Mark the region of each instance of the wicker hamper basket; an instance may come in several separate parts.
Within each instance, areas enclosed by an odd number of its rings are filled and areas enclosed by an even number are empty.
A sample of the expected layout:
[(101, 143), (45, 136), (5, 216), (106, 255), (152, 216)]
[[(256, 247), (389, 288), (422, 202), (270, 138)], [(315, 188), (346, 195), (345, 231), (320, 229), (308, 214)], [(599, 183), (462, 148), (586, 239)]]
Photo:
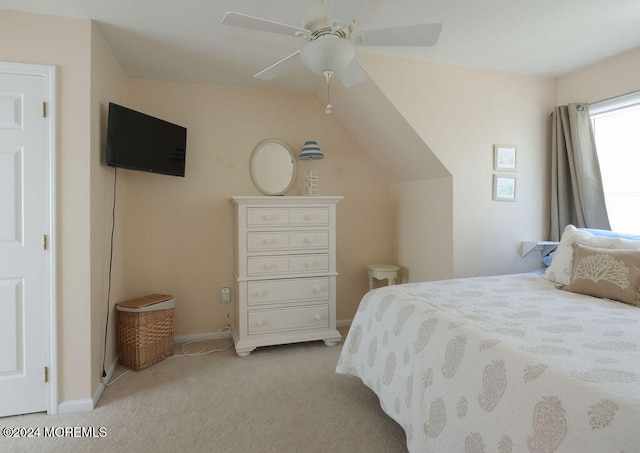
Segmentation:
[(174, 351), (174, 315), (175, 299), (171, 295), (153, 294), (115, 304), (118, 312), (118, 338), (120, 353), (120, 364), (133, 370), (138, 371), (157, 363), (172, 355)]

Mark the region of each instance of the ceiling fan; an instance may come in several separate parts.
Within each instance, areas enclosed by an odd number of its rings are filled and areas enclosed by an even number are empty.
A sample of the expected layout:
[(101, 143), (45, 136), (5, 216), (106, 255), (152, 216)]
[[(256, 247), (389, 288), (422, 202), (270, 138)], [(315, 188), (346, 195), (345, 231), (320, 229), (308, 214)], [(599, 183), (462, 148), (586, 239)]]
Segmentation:
[[(436, 44), (442, 28), (442, 24), (420, 24), (359, 31), (355, 29), (355, 17), (365, 0), (326, 0), (308, 11), (303, 18), (302, 27), (293, 26), (236, 12), (226, 12), (221, 24), (304, 38), (304, 42), (299, 50), (254, 75), (258, 79), (273, 79), (290, 68), (304, 63), (313, 72), (326, 78), (328, 88), (333, 74), (339, 75), (345, 87), (356, 85), (367, 78), (355, 59), (358, 46), (407, 46), (428, 47)], [(331, 105), (328, 101), (326, 113), (331, 113)]]

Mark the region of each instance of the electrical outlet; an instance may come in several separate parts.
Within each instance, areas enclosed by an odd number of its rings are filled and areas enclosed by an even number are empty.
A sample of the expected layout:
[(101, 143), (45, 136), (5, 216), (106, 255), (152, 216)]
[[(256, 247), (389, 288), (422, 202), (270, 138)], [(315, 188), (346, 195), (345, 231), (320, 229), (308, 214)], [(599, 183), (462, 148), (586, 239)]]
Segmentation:
[(220, 290), (220, 299), (221, 303), (228, 303), (231, 301), (230, 292), (230, 288), (227, 286), (222, 286)]

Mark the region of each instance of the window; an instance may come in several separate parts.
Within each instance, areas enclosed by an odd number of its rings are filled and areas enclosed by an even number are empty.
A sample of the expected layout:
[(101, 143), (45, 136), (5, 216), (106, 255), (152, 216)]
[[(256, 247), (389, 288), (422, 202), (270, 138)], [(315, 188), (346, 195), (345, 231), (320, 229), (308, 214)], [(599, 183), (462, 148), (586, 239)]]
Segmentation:
[(607, 210), (612, 230), (627, 233), (640, 234), (640, 92), (627, 95), (590, 105), (590, 111), (592, 120), (597, 151), (603, 182)]

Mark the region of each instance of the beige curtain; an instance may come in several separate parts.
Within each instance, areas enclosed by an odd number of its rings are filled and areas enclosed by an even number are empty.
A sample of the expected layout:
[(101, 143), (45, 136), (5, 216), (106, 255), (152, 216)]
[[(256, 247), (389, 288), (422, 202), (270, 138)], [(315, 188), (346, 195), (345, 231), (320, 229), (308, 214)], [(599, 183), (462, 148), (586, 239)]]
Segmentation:
[(552, 136), (551, 226), (550, 240), (558, 241), (565, 226), (571, 224), (580, 227), (604, 229), (610, 229), (606, 208), (600, 170), (589, 112), (587, 104), (571, 104), (557, 107), (553, 113)]

